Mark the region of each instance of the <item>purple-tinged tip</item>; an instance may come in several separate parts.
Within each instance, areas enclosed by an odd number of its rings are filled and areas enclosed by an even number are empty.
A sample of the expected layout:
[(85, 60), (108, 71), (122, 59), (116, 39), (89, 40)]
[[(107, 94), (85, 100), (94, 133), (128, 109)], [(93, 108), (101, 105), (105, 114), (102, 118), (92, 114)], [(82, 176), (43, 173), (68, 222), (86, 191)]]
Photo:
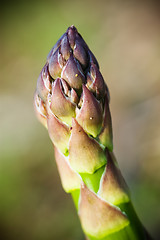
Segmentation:
[(77, 33), (77, 30), (75, 26), (74, 25), (70, 25), (72, 26), (68, 27), (67, 32), (71, 30)]

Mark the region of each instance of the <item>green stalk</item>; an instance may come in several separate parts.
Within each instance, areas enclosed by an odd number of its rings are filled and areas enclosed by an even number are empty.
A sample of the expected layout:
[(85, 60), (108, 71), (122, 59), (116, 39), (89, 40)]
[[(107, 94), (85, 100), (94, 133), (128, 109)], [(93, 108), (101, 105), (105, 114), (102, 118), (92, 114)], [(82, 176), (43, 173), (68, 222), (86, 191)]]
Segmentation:
[(55, 149), (55, 158), (60, 175), (63, 187), (66, 192), (71, 194), (81, 221), (82, 228), (88, 240), (151, 240), (138, 218), (132, 206), (128, 188), (123, 178), (113, 153), (112, 128), (112, 124), (109, 104), (110, 100), (108, 87), (105, 83), (97, 61), (95, 57), (75, 27), (71, 26), (67, 30), (65, 34), (61, 37), (49, 53), (46, 63), (41, 72), (37, 82), (37, 86), (34, 103), (37, 116), (40, 121), (47, 129), (50, 137)]

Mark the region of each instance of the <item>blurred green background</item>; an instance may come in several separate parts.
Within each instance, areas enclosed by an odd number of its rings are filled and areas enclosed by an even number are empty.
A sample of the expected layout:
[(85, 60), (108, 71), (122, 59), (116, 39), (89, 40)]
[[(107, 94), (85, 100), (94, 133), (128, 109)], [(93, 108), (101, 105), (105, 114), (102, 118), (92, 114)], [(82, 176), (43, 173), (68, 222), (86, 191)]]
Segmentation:
[(0, 181), (0, 239), (7, 240), (53, 240), (80, 240), (84, 239), (76, 212), (71, 199), (62, 189), (56, 167), (52, 145), (47, 132), (36, 119), (33, 108), (33, 97), (37, 78), (46, 60), (46, 56), (54, 44), (70, 25), (75, 25), (99, 61), (104, 78), (109, 87), (111, 96), (111, 107), (114, 135), (114, 147), (116, 156), (123, 174), (131, 190), (133, 202), (140, 218), (150, 233), (158, 240), (160, 235), (160, 93), (160, 21), (158, 1), (112, 1), (69, 1), (7, 1), (1, 6), (0, 69)]

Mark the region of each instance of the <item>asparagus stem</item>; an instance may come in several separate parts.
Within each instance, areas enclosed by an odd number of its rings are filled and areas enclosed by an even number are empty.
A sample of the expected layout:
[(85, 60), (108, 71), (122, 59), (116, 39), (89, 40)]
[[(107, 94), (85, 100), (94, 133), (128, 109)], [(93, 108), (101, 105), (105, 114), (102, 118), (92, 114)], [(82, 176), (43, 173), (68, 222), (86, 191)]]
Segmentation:
[(99, 69), (98, 63), (95, 57), (75, 27), (71, 25), (67, 31), (58, 41), (49, 54), (46, 63), (41, 72), (37, 82), (37, 87), (34, 104), (37, 116), (41, 123), (48, 129), (49, 135), (55, 147), (55, 157), (64, 190), (71, 194), (81, 221), (82, 228), (88, 240), (144, 240), (151, 239), (140, 222), (133, 208), (130, 198), (128, 188), (123, 178), (113, 153), (113, 147), (112, 124), (109, 106), (110, 97), (108, 88)]

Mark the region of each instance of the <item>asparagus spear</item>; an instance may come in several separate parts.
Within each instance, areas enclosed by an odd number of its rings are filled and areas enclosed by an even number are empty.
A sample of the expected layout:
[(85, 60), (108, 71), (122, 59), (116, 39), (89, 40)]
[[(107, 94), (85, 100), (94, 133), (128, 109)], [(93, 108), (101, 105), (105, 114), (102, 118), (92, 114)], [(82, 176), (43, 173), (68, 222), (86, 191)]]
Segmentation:
[(113, 153), (113, 144), (111, 116), (109, 106), (110, 98), (108, 88), (99, 69), (98, 63), (95, 57), (75, 27), (71, 25), (51, 50), (47, 58), (46, 63), (39, 76), (34, 100), (34, 104), (37, 116), (40, 121), (47, 129), (55, 150), (55, 157), (64, 190), (72, 195), (77, 211), (79, 215), (83, 231), (89, 240), (122, 240), (137, 240), (150, 239), (138, 218), (132, 206), (128, 188), (122, 176)]

